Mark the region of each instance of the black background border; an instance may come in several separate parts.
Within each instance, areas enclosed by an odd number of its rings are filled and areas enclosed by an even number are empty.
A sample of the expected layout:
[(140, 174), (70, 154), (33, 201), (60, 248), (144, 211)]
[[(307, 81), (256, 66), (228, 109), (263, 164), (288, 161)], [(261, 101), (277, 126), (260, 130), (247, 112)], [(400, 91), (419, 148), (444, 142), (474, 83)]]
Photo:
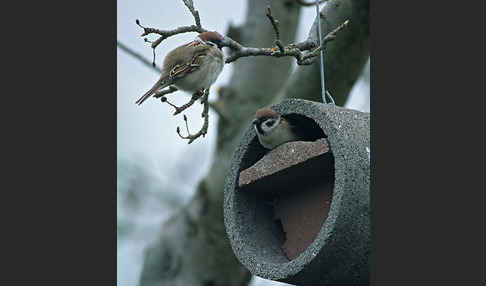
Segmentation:
[[(2, 106), (4, 155), (3, 162), (7, 169), (3, 177), (3, 220), (5, 245), (4, 260), (10, 264), (4, 275), (22, 286), (27, 279), (32, 282), (47, 281), (52, 285), (116, 285), (116, 73), (116, 0), (92, 2), (68, 1), (61, 3), (20, 3), (20, 7), (4, 9), (12, 17), (4, 23), (8, 62)], [(475, 212), (483, 208), (484, 200), (471, 199), (469, 195), (480, 192), (485, 187), (473, 188), (473, 182), (463, 180), (460, 176), (466, 173), (454, 148), (466, 151), (475, 147), (458, 139), (464, 129), (456, 118), (472, 112), (473, 106), (462, 101), (461, 93), (474, 88), (473, 83), (482, 84), (481, 73), (469, 76), (463, 62), (474, 64), (474, 59), (464, 59), (479, 44), (463, 45), (473, 33), (474, 23), (458, 17), (457, 6), (442, 4), (439, 12), (435, 2), (370, 1), (371, 44), (372, 220), (373, 240), (371, 285), (469, 285), (483, 279), (484, 263), (470, 263), (470, 257), (481, 253), (474, 243), (484, 244), (484, 237), (470, 232), (484, 227), (484, 220)], [(480, 19), (482, 15), (473, 15), (475, 8), (467, 6), (467, 19)], [(477, 217), (479, 222), (463, 218), (464, 214)]]

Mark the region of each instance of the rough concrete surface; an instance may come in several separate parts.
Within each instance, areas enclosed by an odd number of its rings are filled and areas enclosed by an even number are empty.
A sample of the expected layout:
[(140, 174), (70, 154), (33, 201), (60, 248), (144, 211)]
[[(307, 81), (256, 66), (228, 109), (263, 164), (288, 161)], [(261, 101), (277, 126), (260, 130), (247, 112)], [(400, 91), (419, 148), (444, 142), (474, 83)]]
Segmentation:
[(282, 248), (284, 237), (273, 221), (273, 210), (254, 192), (239, 192), (239, 175), (242, 170), (246, 169), (259, 160), (263, 155), (261, 147), (255, 144), (256, 136), (254, 129), (250, 125), (234, 155), (232, 164), (226, 179), (224, 194), (224, 217), (227, 234), (235, 254), (239, 261), (255, 275), (268, 279), (299, 285), (369, 285), (369, 257), (371, 245), (369, 196), (370, 190), (370, 170), (366, 148), (370, 146), (370, 114), (336, 106), (296, 99), (288, 99), (272, 107), (282, 115), (300, 114), (316, 122), (326, 135), (334, 161), (334, 188), (328, 216), (314, 241), (296, 258), (289, 261)]

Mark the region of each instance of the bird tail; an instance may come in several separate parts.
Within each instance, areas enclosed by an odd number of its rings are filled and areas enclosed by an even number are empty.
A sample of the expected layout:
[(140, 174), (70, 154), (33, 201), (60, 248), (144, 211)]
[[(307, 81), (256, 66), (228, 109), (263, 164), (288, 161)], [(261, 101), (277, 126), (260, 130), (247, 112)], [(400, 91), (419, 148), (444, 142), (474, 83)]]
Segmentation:
[(166, 78), (160, 78), (154, 85), (154, 86), (141, 97), (136, 101), (136, 104), (140, 105), (141, 104), (147, 99), (151, 96), (158, 90), (166, 87), (173, 83), (172, 82)]

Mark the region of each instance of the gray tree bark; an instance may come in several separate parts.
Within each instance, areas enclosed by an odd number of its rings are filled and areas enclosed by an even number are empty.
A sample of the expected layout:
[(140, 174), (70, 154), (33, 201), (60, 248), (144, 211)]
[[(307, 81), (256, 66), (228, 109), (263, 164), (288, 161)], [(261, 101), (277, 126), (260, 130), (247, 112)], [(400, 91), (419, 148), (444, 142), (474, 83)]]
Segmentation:
[[(247, 285), (251, 277), (250, 273), (239, 263), (233, 254), (224, 228), (223, 217), (223, 190), (225, 178), (235, 149), (258, 108), (268, 105), (283, 98), (293, 97), (321, 101), (318, 61), (310, 66), (299, 66), (294, 73), (290, 76), (293, 58), (249, 57), (241, 58), (233, 63), (234, 69), (229, 85), (220, 91), (220, 99), (224, 114), (232, 116), (224, 118), (219, 118), (217, 126), (217, 139), (215, 156), (208, 174), (200, 183), (192, 200), (163, 223), (158, 241), (145, 250), (140, 286), (183, 286), (188, 285), (199, 286), (236, 286)], [(325, 62), (326, 86), (332, 93), (338, 105), (343, 105), (352, 86), (358, 77), (369, 55), (368, 0), (330, 0), (322, 9), (322, 36), (350, 18), (350, 26), (341, 31), (335, 40), (329, 43), (325, 51)], [(272, 13), (280, 22), (281, 41), (285, 44), (295, 40), (301, 6), (294, 0), (274, 0), (270, 1), (248, 0), (246, 21), (241, 27), (231, 27), (227, 34), (233, 39), (248, 46), (259, 47), (273, 47), (274, 31), (265, 14), (267, 3), (271, 5)], [(316, 23), (310, 30), (310, 37), (316, 37)]]

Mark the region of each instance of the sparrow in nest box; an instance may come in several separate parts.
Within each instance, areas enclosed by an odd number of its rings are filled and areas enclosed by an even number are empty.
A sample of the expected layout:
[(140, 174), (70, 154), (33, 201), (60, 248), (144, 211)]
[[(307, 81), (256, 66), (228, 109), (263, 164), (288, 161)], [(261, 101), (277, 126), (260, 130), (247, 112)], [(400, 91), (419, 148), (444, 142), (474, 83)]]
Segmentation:
[(252, 123), (257, 134), (260, 144), (267, 149), (273, 149), (278, 146), (284, 143), (291, 141), (296, 141), (300, 140), (300, 136), (295, 132), (295, 127), (286, 119), (280, 115), (275, 111), (269, 108), (261, 108), (255, 113), (255, 118)]

